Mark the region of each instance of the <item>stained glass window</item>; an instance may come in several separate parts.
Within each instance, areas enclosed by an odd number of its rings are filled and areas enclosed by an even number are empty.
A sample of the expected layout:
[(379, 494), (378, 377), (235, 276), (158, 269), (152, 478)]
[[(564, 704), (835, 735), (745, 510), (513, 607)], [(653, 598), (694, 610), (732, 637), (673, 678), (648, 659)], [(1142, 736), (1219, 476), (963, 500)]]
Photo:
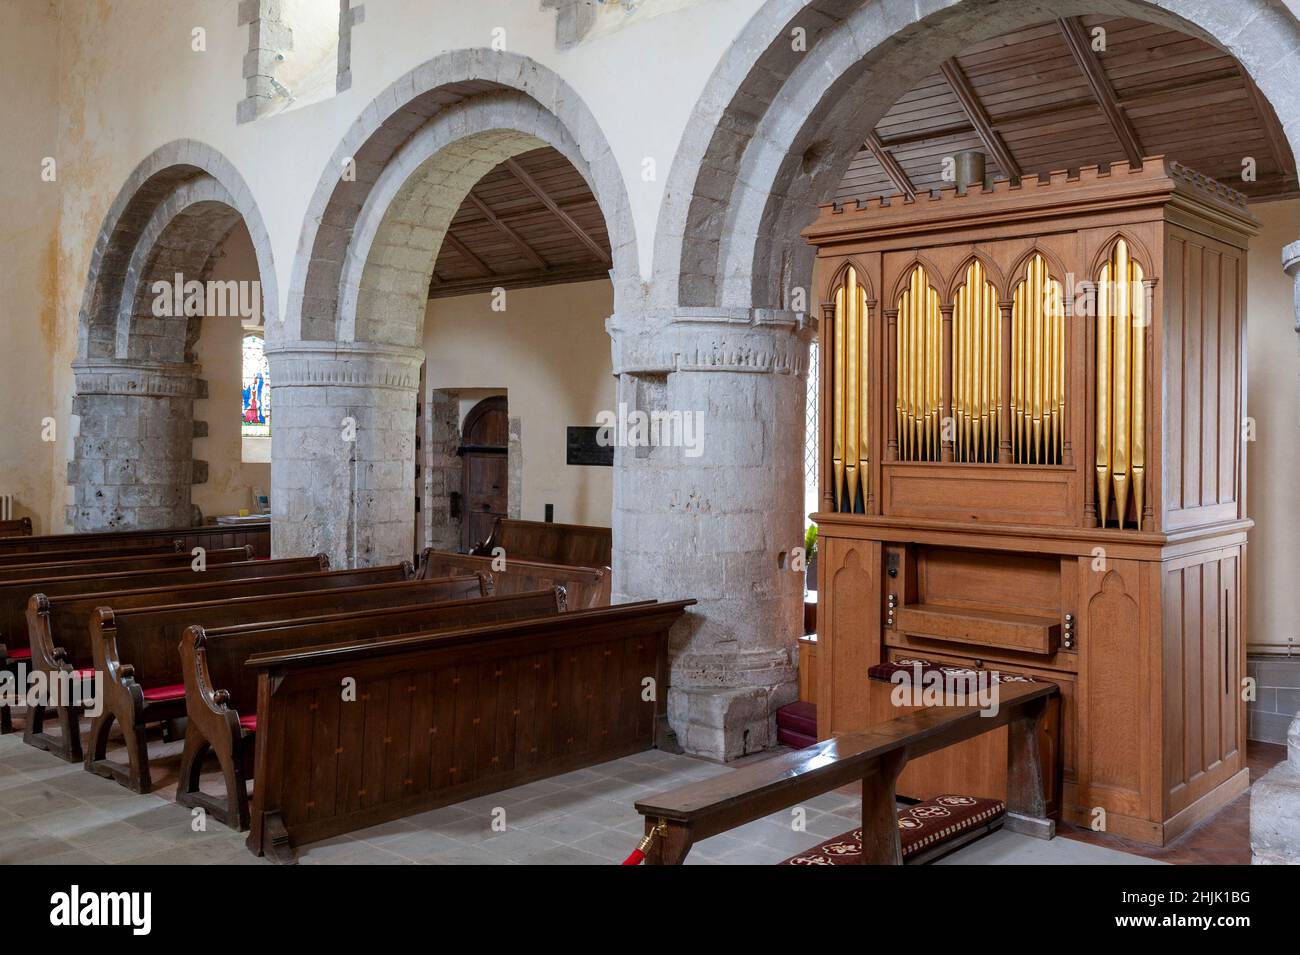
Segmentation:
[(241, 432), (242, 436), (261, 437), (270, 436), (270, 397), (269, 366), (265, 356), (263, 337), (256, 335), (246, 335), (242, 342), (242, 399)]

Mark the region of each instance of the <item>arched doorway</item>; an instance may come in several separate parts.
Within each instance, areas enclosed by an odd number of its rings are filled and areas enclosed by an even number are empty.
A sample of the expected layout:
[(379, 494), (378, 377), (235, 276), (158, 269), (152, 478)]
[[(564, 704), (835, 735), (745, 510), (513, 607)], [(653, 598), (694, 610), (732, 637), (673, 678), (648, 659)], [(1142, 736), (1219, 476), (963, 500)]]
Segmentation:
[(489, 538), (496, 519), (507, 517), (509, 493), (508, 456), (509, 425), (507, 400), (505, 396), (493, 396), (481, 400), (465, 416), (460, 453), (462, 460), (462, 477), (461, 490), (464, 514), (462, 526), (462, 546), (465, 552)]

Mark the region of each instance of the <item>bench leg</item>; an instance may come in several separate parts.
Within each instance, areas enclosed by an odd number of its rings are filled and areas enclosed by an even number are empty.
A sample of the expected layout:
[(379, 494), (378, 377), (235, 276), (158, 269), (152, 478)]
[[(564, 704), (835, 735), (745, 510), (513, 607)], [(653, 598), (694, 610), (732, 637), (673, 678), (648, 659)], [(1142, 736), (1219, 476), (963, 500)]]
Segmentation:
[(78, 708), (70, 706), (59, 706), (55, 708), (58, 721), (61, 727), (61, 736), (57, 738), (43, 732), (44, 719), (47, 715), (46, 708), (38, 704), (29, 706), (27, 724), (24, 734), (24, 742), (39, 749), (47, 751), (68, 762), (80, 762), (82, 758), (82, 749)]
[[(682, 865), (695, 839), (690, 827), (667, 820), (663, 832), (657, 833), (646, 853), (645, 865)], [(648, 837), (659, 826), (659, 820), (649, 817), (645, 817), (645, 832)]]
[(1055, 833), (1055, 821), (1047, 817), (1039, 739), (1048, 701), (1044, 698), (1025, 703), (1008, 724), (1008, 768), (1007, 809), (1003, 828), (1042, 839), (1052, 839)]
[(137, 793), (148, 794), (152, 791), (145, 726), (139, 719), (132, 725), (123, 720), (118, 720), (121, 726), (128, 757), (128, 767), (105, 758), (110, 731), (117, 714), (106, 708), (93, 722), (88, 736), (85, 767), (88, 771), (104, 777), (113, 779)]
[(867, 865), (903, 865), (899, 832), (896, 799), (896, 782), (907, 761), (906, 751), (896, 750), (879, 757), (867, 768), (862, 785), (862, 844), (861, 863)]
[(4, 704), (0, 704), (0, 735), (5, 735), (13, 732), (11, 713), (11, 707)]
[[(224, 753), (212, 746), (191, 722), (187, 729), (180, 767), (176, 802), (190, 808), (199, 807), (227, 826), (238, 831), (246, 831), (251, 824), (246, 785), (239, 763), (239, 754)], [(216, 799), (200, 791), (200, 782), (203, 758), (210, 752), (216, 754), (227, 789), (225, 800)]]

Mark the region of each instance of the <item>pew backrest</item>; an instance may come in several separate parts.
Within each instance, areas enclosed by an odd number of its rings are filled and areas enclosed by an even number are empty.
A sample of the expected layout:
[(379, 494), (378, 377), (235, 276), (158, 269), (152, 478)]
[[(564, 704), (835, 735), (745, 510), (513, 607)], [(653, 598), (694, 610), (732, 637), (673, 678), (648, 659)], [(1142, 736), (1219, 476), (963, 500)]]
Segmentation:
[(585, 609), (609, 605), (611, 597), (611, 579), (607, 568), (570, 566), (518, 559), (507, 558), (503, 570), (493, 570), (495, 559), (491, 557), (468, 555), (427, 549), (421, 554), (419, 571), (422, 576), (438, 577), (461, 573), (490, 573), (494, 583), (493, 593), (499, 595), (531, 591), (551, 587), (563, 587), (567, 594), (567, 604), (570, 609)]
[[(167, 552), (148, 554), (86, 558), (83, 553), (75, 552), (75, 559), (55, 562), (46, 561), (44, 553), (31, 555), (33, 562), (0, 567), (0, 582), (12, 580), (45, 580), (102, 573), (190, 568), (196, 558), (188, 552)], [(251, 546), (205, 551), (204, 560), (210, 565), (252, 561), (253, 557)]]
[(20, 537), (31, 536), (33, 529), (30, 517), (17, 518), (19, 519), (0, 520), (0, 538)]
[[(378, 567), (272, 575), (265, 574), (186, 584), (128, 590), (71, 593), (55, 598), (40, 592), (30, 598), (26, 616), (34, 664), (42, 661), (52, 667), (55, 657), (74, 668), (91, 666), (94, 662), (90, 634), (93, 614), (99, 607), (109, 607), (118, 612), (166, 607), (202, 605), (246, 606), (247, 602), (260, 598), (302, 594), (323, 590), (352, 592), (370, 587), (381, 587), (408, 582), (413, 575), (409, 563)], [(247, 565), (232, 565), (259, 569), (268, 562), (255, 561)], [(218, 573), (226, 567), (210, 568), (205, 574)], [(62, 654), (54, 655), (55, 648), (62, 649)]]
[(516, 559), (563, 565), (598, 568), (610, 566), (612, 559), (612, 533), (611, 528), (498, 518), (489, 539), (472, 549), (475, 556), (491, 556), (496, 547), (503, 548), (506, 560)]
[[(20, 550), (7, 551), (0, 547), (0, 567), (23, 566), (34, 563), (61, 563), (80, 560), (102, 560), (126, 556), (155, 556), (180, 552), (179, 543), (164, 544), (147, 542), (127, 542), (117, 545), (60, 549)], [(5, 540), (0, 540), (0, 545), (4, 544)]]
[(89, 614), (87, 633), (94, 667), (104, 670), (123, 664), (131, 665), (133, 679), (145, 687), (177, 685), (184, 681), (178, 650), (183, 633), (190, 625), (219, 628), (266, 622), (290, 623), (295, 619), (342, 613), (381, 613), (389, 608), (484, 597), (487, 578), (467, 576), (433, 580), (412, 580), (262, 593), (217, 600), (181, 602), (131, 609), (100, 605)]
[(475, 597), (365, 611), (220, 627), (190, 627), (191, 639), (183, 642), (182, 652), (197, 653), (195, 672), (205, 672), (205, 684), (228, 692), (228, 706), (244, 714), (256, 712), (257, 672), (246, 666), (250, 656), (292, 648), (321, 647), (406, 634), (442, 631), (500, 622), (555, 615), (563, 611), (562, 594), (554, 589), (505, 596)]
[(310, 557), (258, 560), (211, 565), (201, 572), (193, 571), (189, 565), (161, 570), (117, 571), (54, 579), (31, 579), (0, 581), (0, 647), (23, 648), (30, 646), (29, 606), (34, 595), (41, 594), (48, 598), (124, 591), (134, 593), (143, 590), (165, 593), (180, 587), (193, 585), (199, 580), (208, 583), (248, 580), (277, 576), (317, 573), (328, 567), (328, 558), (323, 554)]
[(7, 538), (0, 538), (0, 554), (38, 551), (87, 549), (104, 550), (173, 546), (177, 540), (180, 548), (188, 551), (197, 545), (213, 550), (250, 544), (256, 557), (270, 557), (270, 521), (266, 521), (234, 525), (211, 524), (177, 528), (98, 532)]
[[(489, 791), (650, 748), (666, 693), (668, 630), (694, 600), (607, 607), (440, 632), (258, 654), (247, 662), (258, 674), (254, 807), (249, 846), (258, 855), (273, 844), (310, 842), (454, 801), (468, 793)], [(344, 676), (354, 678), (356, 702), (344, 702), (338, 689)]]

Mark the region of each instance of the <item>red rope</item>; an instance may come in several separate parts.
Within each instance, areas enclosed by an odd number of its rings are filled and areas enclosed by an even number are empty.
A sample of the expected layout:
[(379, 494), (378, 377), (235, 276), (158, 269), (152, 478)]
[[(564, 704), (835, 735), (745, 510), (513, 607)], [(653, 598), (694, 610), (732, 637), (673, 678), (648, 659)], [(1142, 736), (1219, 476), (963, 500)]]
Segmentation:
[(642, 864), (645, 858), (645, 854), (640, 848), (633, 850), (633, 852), (620, 864), (624, 866), (634, 866)]

